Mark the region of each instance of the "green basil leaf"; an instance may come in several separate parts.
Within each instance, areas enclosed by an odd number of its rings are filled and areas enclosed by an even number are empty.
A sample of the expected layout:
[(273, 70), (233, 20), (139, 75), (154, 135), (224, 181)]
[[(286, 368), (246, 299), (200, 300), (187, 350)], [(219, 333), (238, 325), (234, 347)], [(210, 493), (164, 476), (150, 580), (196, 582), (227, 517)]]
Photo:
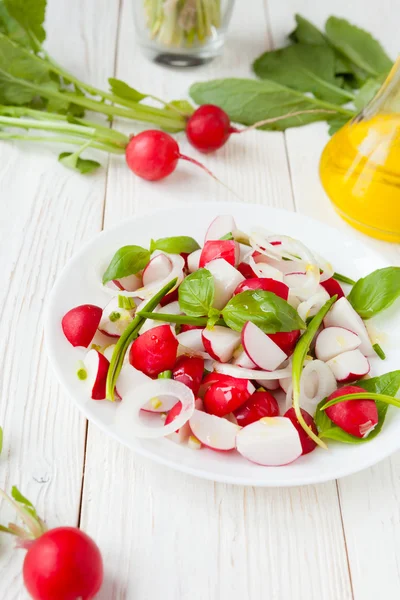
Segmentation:
[(387, 73), (391, 68), (393, 63), (384, 50), (378, 41), (373, 38), (371, 34), (364, 30), (353, 25), (346, 20), (332, 16), (327, 21), (325, 27), (327, 37), (334, 47), (357, 66), (373, 76), (377, 76), (383, 73)]
[[(378, 414), (378, 423), (372, 432), (365, 438), (359, 438), (344, 431), (330, 420), (325, 411), (321, 411), (320, 407), (326, 403), (326, 397), (318, 405), (314, 419), (319, 432), (320, 437), (350, 444), (358, 444), (367, 442), (376, 437), (380, 432), (383, 426), (388, 408), (388, 404), (376, 400)], [(374, 393), (385, 394), (389, 396), (395, 397), (400, 387), (400, 370), (396, 370), (367, 380), (361, 380), (353, 384), (364, 389), (369, 392)]]
[(4, 3), (10, 16), (15, 19), (28, 34), (33, 34), (34, 38), (41, 44), (46, 38), (46, 33), (43, 26), (45, 18), (46, 4), (46, 0), (4, 0)]
[(161, 238), (157, 240), (151, 240), (150, 248), (150, 252), (154, 252), (156, 250), (160, 250), (172, 254), (191, 253), (194, 251), (199, 249), (200, 247), (196, 240), (191, 237), (187, 236), (176, 236), (174, 237)]
[(147, 97), (147, 95), (141, 93), (127, 84), (123, 81), (115, 78), (109, 78), (108, 80), (112, 93), (117, 96), (121, 98), (135, 102), (139, 102), (143, 99)]
[(65, 152), (59, 154), (58, 161), (60, 162), (66, 167), (77, 171), (82, 174), (88, 174), (101, 167), (100, 163), (94, 160), (81, 158), (77, 153)]
[(103, 276), (103, 284), (104, 284), (115, 279), (119, 279), (130, 275), (135, 274), (144, 269), (150, 260), (150, 252), (142, 247), (134, 245), (122, 247), (116, 252)]
[(335, 51), (327, 45), (323, 46), (315, 46), (304, 44), (296, 44), (281, 49), (264, 53), (253, 64), (253, 69), (257, 76), (263, 79), (268, 79), (301, 92), (312, 92), (316, 97), (326, 101), (341, 104), (354, 98), (354, 94), (340, 88), (344, 81), (335, 76)]
[(219, 320), (221, 315), (221, 314), (220, 310), (211, 307), (208, 313), (208, 318), (206, 327), (211, 330)]
[[(230, 78), (192, 84), (190, 94), (194, 101), (200, 104), (215, 104), (225, 110), (233, 122), (251, 125), (262, 120), (286, 115), (293, 112), (320, 109), (326, 110), (325, 102), (279, 84), (274, 81)], [(286, 118), (263, 126), (259, 129), (282, 131), (290, 127), (298, 127), (312, 122), (328, 120), (336, 115), (336, 113), (313, 112)], [(339, 111), (350, 118), (354, 113), (338, 106)]]
[(290, 331), (298, 329), (304, 329), (305, 325), (295, 309), (284, 300), (271, 292), (260, 290), (248, 290), (233, 296), (222, 311), (222, 315), (225, 322), (230, 328), (236, 331), (241, 331), (244, 325), (247, 321), (251, 321), (266, 333), (272, 333)]
[(206, 269), (200, 269), (185, 278), (180, 285), (178, 289), (179, 304), (181, 309), (187, 316), (197, 317), (206, 316), (213, 304), (215, 291), (214, 284), (214, 279), (210, 271)]
[(367, 276), (357, 281), (347, 298), (354, 308), (363, 319), (368, 319), (392, 305), (395, 300), (400, 296), (400, 267), (386, 267), (388, 268), (378, 269)]

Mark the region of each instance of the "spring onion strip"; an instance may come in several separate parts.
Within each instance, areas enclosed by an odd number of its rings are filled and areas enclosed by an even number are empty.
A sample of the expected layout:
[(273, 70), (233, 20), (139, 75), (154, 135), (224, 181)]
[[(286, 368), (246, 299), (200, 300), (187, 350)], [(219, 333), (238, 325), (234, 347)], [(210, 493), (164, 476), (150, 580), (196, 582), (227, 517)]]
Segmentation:
[(340, 282), (351, 285), (355, 285), (356, 282), (353, 280), (339, 273), (335, 272), (334, 272), (332, 276), (333, 278), (334, 279)]
[[(117, 342), (111, 359), (106, 382), (106, 400), (115, 401), (115, 385), (119, 374), (121, 370), (126, 352), (130, 344), (138, 335), (139, 331), (147, 317), (143, 317), (141, 314), (137, 314), (133, 320), (125, 330)], [(176, 278), (168, 283), (156, 294), (148, 302), (145, 306), (146, 312), (152, 315), (152, 311), (156, 308), (162, 298), (173, 289), (177, 282)]]
[[(193, 325), (195, 326), (206, 327), (208, 323), (208, 317), (192, 317), (185, 315), (177, 315), (158, 313), (149, 313), (143, 310), (136, 314), (145, 318), (151, 318), (152, 320), (166, 322), (171, 323)], [(219, 318), (216, 324), (226, 326), (225, 320)]]
[(292, 371), (293, 395), (293, 407), (300, 425), (313, 441), (322, 448), (327, 449), (326, 445), (311, 429), (306, 423), (302, 415), (300, 405), (300, 383), (304, 362), (309, 350), (311, 343), (319, 328), (325, 316), (337, 298), (337, 296), (332, 296), (313, 318), (297, 344), (293, 354)]
[(380, 401), (387, 404), (400, 408), (400, 400), (387, 395), (367, 392), (362, 393), (348, 394), (341, 396), (339, 396), (329, 401), (320, 408), (320, 410), (325, 410), (330, 407), (342, 402), (352, 400), (371, 400)]

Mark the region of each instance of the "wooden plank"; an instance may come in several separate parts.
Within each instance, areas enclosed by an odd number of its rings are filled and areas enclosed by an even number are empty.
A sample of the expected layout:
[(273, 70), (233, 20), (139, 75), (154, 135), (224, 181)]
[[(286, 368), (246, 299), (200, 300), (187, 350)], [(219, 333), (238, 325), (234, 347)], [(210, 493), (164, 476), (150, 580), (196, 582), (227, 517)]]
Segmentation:
[[(87, 458), (82, 509), (82, 526), (100, 543), (106, 563), (106, 582), (99, 597), (109, 600), (137, 597), (142, 600), (215, 599), (247, 600), (260, 598), (302, 600), (306, 597), (327, 600), (349, 600), (351, 594), (335, 483), (288, 490), (268, 490), (228, 486), (195, 479), (151, 463), (133, 454), (90, 425), (87, 446)], [(250, 60), (265, 48), (267, 41), (264, 13), (261, 0), (256, 0), (250, 12), (244, 3), (237, 3), (225, 55), (208, 66), (191, 71), (171, 71), (145, 62), (134, 45), (132, 3), (125, 1), (122, 15), (117, 74), (139, 89), (170, 98), (184, 96), (191, 81), (229, 75), (250, 75)], [(236, 190), (245, 201), (263, 203), (293, 209), (291, 186), (282, 134), (253, 132), (233, 139), (222, 151), (212, 156), (199, 155), (179, 136), (182, 151), (202, 160), (226, 183)], [(195, 185), (209, 199), (230, 200), (229, 192), (190, 166), (183, 163), (167, 181), (152, 185), (133, 177), (120, 159), (111, 159), (104, 226), (109, 226), (132, 214), (147, 211), (179, 201), (183, 203), (190, 201), (190, 188)], [(126, 131), (135, 130), (133, 126), (125, 126)]]
[[(78, 524), (85, 438), (85, 420), (60, 388), (48, 363), (43, 342), (43, 317), (46, 298), (60, 270), (75, 250), (101, 228), (106, 174), (104, 169), (96, 175), (85, 177), (67, 170), (56, 161), (58, 148), (4, 143), (0, 143), (0, 179), (2, 192), (0, 198), (0, 263), (2, 278), (0, 289), (0, 350), (2, 358), (0, 404), (0, 423), (4, 430), (4, 448), (0, 461), (1, 487), (9, 490), (14, 483), (33, 501), (50, 526)], [(49, 34), (47, 47), (63, 64), (85, 79), (100, 85), (112, 71), (116, 36), (117, 6), (110, 0), (73, 0), (66, 2), (49, 1), (47, 27)], [(3, 535), (0, 556), (0, 597), (9, 600), (28, 597), (23, 588), (21, 567), (25, 552), (11, 550), (15, 543)], [(15, 515), (2, 503), (1, 520), (14, 519)]]
[[(400, 487), (399, 482), (400, 452), (375, 467), (353, 476), (338, 481), (343, 519), (355, 600), (373, 600), (378, 594), (386, 598), (395, 598), (400, 596), (400, 560), (398, 552), (400, 545)], [(296, 206), (299, 211), (343, 230), (378, 250), (393, 264), (400, 265), (399, 246), (388, 244), (367, 238), (343, 222), (333, 209), (326, 196), (319, 181), (318, 165), (321, 152), (328, 140), (327, 127), (323, 124), (315, 124), (306, 128), (289, 130), (286, 135), (288, 153)], [(267, 0), (275, 46), (285, 44), (285, 38), (294, 26), (293, 13), (298, 12), (321, 27), (328, 16), (333, 12), (370, 31), (379, 39), (391, 56), (395, 57), (398, 51), (396, 18), (387, 18), (399, 14), (399, 5), (391, 0), (384, 0), (378, 5), (357, 0), (350, 3), (345, 0), (338, 0), (333, 7), (327, 3), (316, 3), (311, 0), (293, 0), (283, 3), (276, 0)]]

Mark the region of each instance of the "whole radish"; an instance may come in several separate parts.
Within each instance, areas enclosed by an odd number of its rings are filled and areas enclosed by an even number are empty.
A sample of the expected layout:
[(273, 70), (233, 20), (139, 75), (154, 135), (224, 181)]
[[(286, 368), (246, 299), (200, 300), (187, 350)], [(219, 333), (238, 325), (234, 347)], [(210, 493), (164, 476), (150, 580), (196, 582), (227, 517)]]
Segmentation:
[(268, 337), (282, 350), (289, 356), (291, 355), (295, 347), (300, 336), (300, 330), (294, 330), (290, 332), (279, 332), (272, 334), (268, 334)]
[[(348, 433), (359, 438), (367, 437), (378, 423), (378, 414), (376, 405), (373, 400), (365, 399), (351, 400), (341, 402), (326, 409), (326, 414), (335, 424)], [(328, 397), (328, 401), (332, 400), (343, 395), (363, 393), (365, 390), (357, 386), (345, 386), (335, 391)]]
[(182, 355), (178, 358), (172, 371), (172, 376), (174, 380), (179, 381), (189, 387), (196, 396), (198, 393), (203, 376), (204, 370), (204, 359), (200, 357)]
[(199, 162), (185, 155), (181, 154), (178, 144), (172, 136), (162, 131), (156, 130), (146, 130), (131, 138), (125, 150), (125, 156), (128, 167), (138, 176), (149, 181), (155, 181), (163, 179), (172, 173), (175, 169), (179, 159), (185, 160), (201, 168), (215, 179), (215, 176)]
[(102, 309), (94, 305), (87, 304), (78, 306), (68, 311), (64, 316), (62, 320), (62, 328), (65, 336), (70, 343), (75, 347), (77, 346), (88, 347), (94, 337), (102, 316)]
[(279, 416), (279, 407), (277, 402), (273, 395), (261, 388), (253, 393), (247, 401), (238, 409), (233, 412), (237, 420), (238, 425), (243, 426), (243, 427), (252, 423), (264, 417), (272, 417)]
[(94, 541), (86, 534), (76, 527), (59, 527), (48, 531), (31, 503), (13, 486), (11, 499), (0, 489), (0, 495), (14, 507), (27, 529), (11, 524), (2, 530), (19, 538), (18, 546), (27, 550), (23, 566), (23, 576), (25, 587), (34, 600), (89, 600), (95, 597), (101, 587), (103, 580), (103, 563), (100, 551)]
[(151, 377), (155, 377), (162, 372), (172, 370), (175, 364), (178, 346), (178, 342), (169, 325), (161, 325), (147, 331), (138, 337), (133, 343), (130, 349), (129, 358), (130, 364), (136, 369)]

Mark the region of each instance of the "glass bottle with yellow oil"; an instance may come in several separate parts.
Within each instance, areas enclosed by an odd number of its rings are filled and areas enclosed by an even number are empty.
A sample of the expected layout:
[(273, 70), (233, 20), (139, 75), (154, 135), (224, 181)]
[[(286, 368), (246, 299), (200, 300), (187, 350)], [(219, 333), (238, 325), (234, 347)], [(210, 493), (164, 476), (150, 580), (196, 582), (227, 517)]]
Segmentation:
[(353, 119), (333, 136), (323, 151), (320, 164), (320, 175), (322, 183), (336, 210), (346, 221), (359, 230), (373, 237), (394, 242), (400, 242), (400, 58), (399, 58), (376, 97)]

